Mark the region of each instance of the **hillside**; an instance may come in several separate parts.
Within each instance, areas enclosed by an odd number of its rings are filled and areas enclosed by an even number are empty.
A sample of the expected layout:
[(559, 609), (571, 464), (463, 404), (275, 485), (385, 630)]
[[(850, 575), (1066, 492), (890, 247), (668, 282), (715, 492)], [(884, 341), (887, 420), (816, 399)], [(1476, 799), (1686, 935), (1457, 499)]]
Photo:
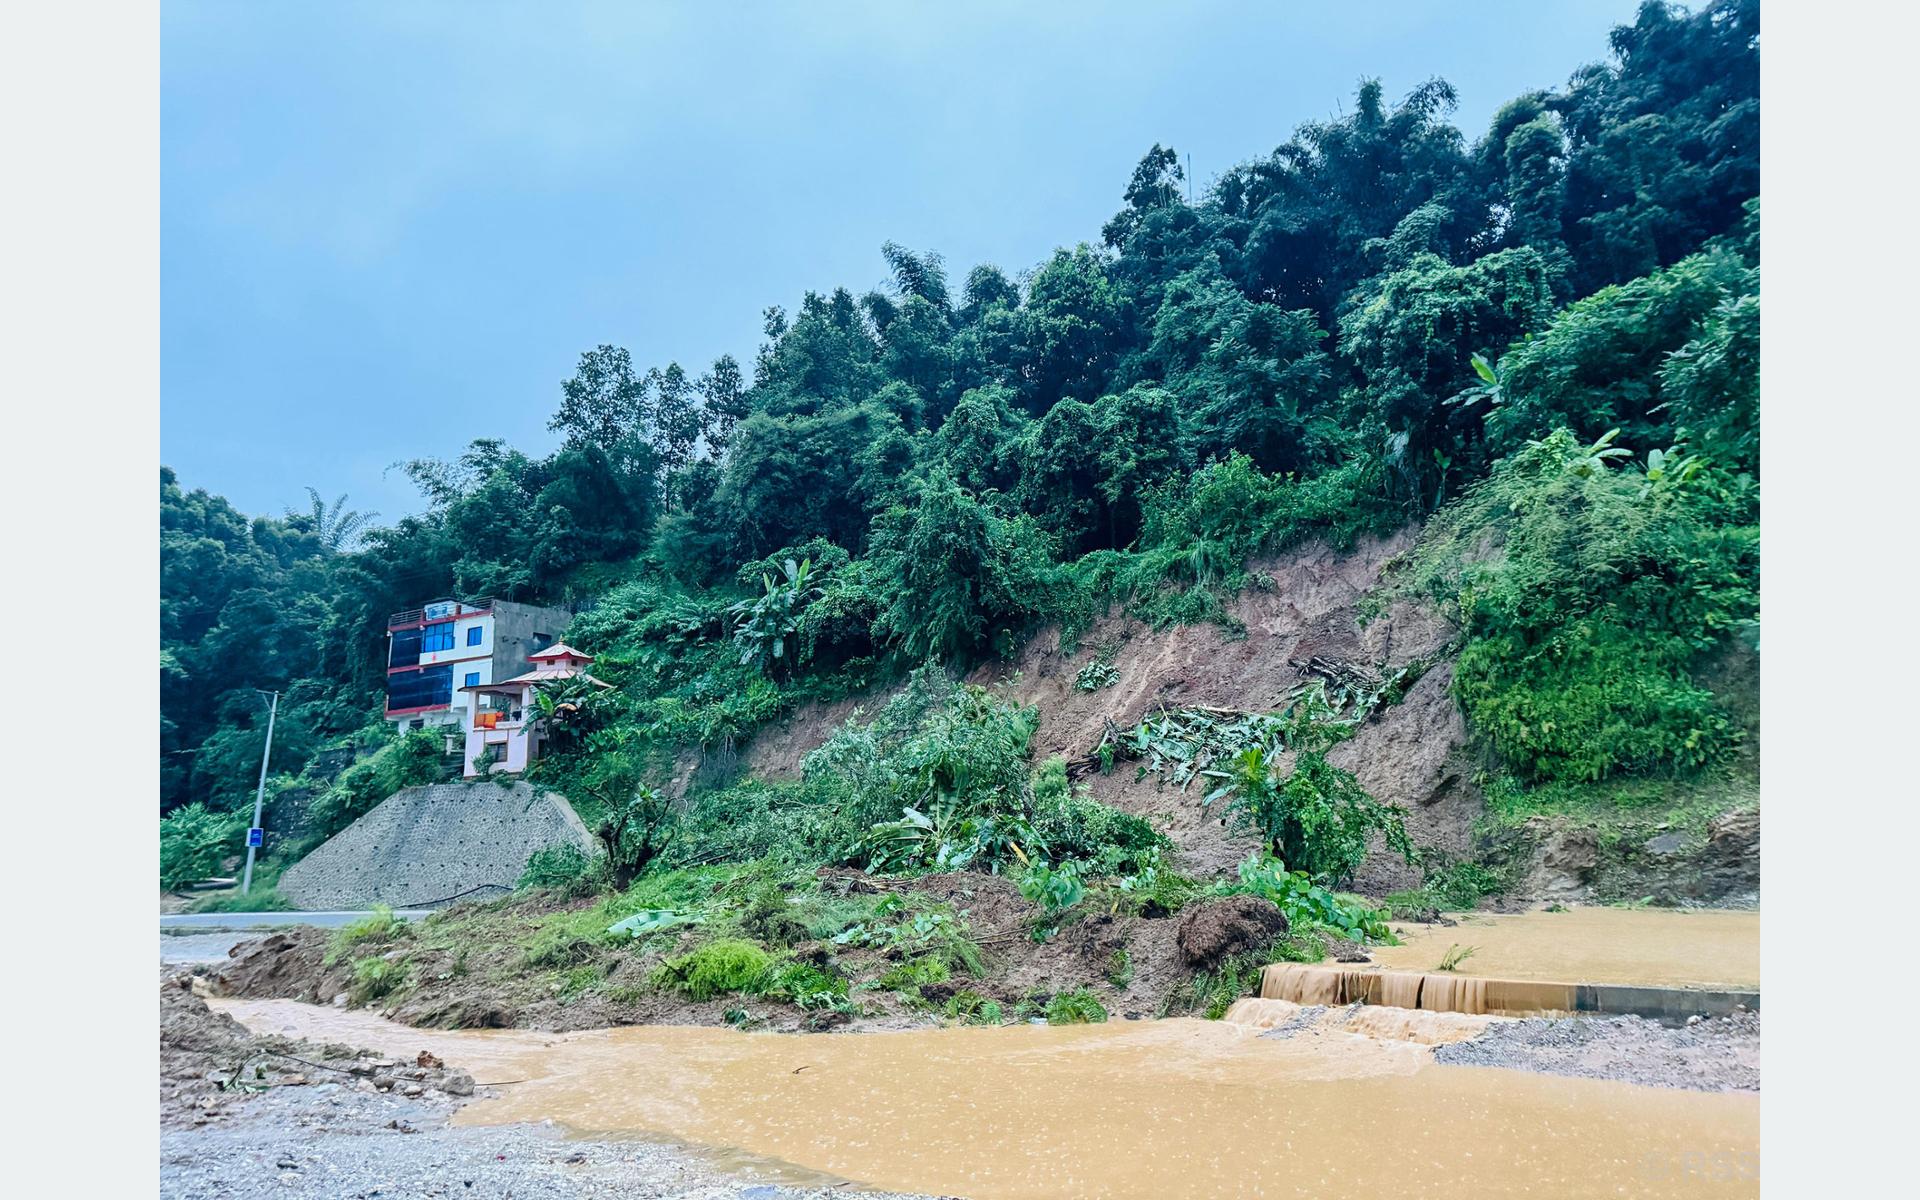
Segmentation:
[[(808, 292), (792, 311), (770, 306), (755, 362), (645, 368), (613, 344), (587, 350), (548, 404), (559, 448), (542, 457), (484, 438), (455, 460), (407, 462), (426, 509), (387, 527), (314, 495), (312, 511), (250, 518), (161, 468), (162, 886), (212, 876), (239, 847), (265, 731), (256, 688), (281, 690), (271, 789), (300, 832), (270, 846), (265, 881), (403, 789), (446, 781), (462, 767), (431, 730), (396, 736), (383, 718), (386, 616), (443, 597), (492, 597), (574, 610), (565, 638), (611, 687), (542, 686), (534, 785), (566, 797), (599, 850), (535, 855), (515, 897), (423, 928), (285, 947), (289, 994), (383, 1000), (417, 1021), (736, 1020), (749, 996), (790, 1023), (1107, 1009), (1212, 1010), (1260, 960), (1364, 953), (1393, 915), (1574, 899), (1749, 903), (1757, 891), (1760, 249), (1757, 4), (1717, 0), (1696, 12), (1648, 2), (1565, 87), (1515, 97), (1473, 138), (1450, 123), (1454, 92), (1436, 79), (1394, 103), (1370, 80), (1339, 117), (1304, 124), (1188, 201), (1178, 154), (1152, 146), (1099, 234), (1016, 274), (983, 263), (952, 279), (939, 253), (885, 243), (886, 287)], [(1225, 933), (1188, 954), (1174, 924)]]

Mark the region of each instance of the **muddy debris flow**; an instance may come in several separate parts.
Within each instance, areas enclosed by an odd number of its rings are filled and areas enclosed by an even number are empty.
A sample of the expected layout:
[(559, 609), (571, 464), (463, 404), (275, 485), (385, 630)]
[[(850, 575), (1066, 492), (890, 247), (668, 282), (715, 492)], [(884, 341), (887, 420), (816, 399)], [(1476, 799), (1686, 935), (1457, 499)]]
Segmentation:
[(1449, 926), (1394, 925), (1401, 945), (1372, 948), (1373, 962), (1386, 969), (1431, 973), (1455, 947), (1474, 951), (1451, 972), (1459, 976), (1659, 987), (1754, 989), (1760, 985), (1759, 914), (1758, 910), (1687, 910), (1591, 906), (1508, 914), (1460, 913)]
[(1471, 1045), (1474, 1018), (1442, 1013), (1305, 1009), (1272, 1001), (1243, 1002), (1229, 1021), (1172, 1020), (802, 1036), (699, 1027), (632, 1027), (551, 1035), (521, 1030), (434, 1031), (401, 1026), (369, 1013), (277, 1000), (216, 1000), (213, 1005), (256, 1033), (348, 1042), (398, 1057), (427, 1053), (465, 1066), (481, 1080), (521, 1080), (489, 1090), (453, 1118), (460, 1127), (556, 1122), (580, 1136), (665, 1138), (735, 1151), (879, 1188), (981, 1197), (1319, 1196), (1369, 1188), (1410, 1195), (1470, 1190), (1479, 1195), (1754, 1195), (1752, 1179), (1705, 1179), (1674, 1169), (1700, 1152), (1736, 1157), (1758, 1153), (1758, 1095), (1645, 1088), (1615, 1081), (1436, 1064), (1433, 1044)]

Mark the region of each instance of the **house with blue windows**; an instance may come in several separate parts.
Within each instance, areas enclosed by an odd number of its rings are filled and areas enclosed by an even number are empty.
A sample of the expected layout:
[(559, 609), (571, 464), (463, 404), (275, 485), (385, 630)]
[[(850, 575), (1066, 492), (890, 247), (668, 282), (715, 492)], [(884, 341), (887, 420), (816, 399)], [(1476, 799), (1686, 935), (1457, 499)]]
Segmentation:
[(467, 706), (473, 702), (473, 688), (509, 679), (525, 671), (531, 657), (555, 644), (573, 615), (564, 609), (485, 599), (442, 599), (391, 616), (388, 623), (386, 717), (398, 731), (444, 726), (450, 735), (449, 747), (458, 750)]

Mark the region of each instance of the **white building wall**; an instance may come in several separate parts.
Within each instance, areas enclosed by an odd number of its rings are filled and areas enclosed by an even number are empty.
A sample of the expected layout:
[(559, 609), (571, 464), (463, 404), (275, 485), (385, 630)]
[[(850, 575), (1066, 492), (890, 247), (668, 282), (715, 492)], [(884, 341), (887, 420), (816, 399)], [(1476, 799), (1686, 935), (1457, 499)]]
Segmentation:
[[(462, 725), (465, 710), (471, 701), (470, 696), (461, 691), (469, 675), (477, 675), (476, 683), (493, 683), (494, 619), (491, 612), (458, 616), (453, 619), (453, 646), (449, 649), (421, 652), (419, 666), (449, 665), (452, 670), (452, 685), (449, 709), (407, 714), (392, 719), (396, 732), (403, 732), (411, 728), (413, 720), (424, 720), (427, 729), (444, 725), (457, 726)], [(477, 643), (469, 644), (469, 630), (479, 630)]]

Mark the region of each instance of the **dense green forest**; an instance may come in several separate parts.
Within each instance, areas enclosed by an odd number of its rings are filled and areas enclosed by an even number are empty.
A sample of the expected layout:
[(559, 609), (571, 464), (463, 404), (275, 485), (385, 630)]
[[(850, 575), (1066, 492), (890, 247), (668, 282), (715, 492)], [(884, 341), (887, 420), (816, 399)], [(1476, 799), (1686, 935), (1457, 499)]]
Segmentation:
[[(1220, 599), (1248, 582), (1248, 560), (1311, 537), (1334, 543), (1424, 525), (1393, 585), (1434, 599), (1462, 629), (1455, 693), (1473, 731), (1518, 787), (1685, 775), (1724, 760), (1742, 735), (1701, 679), (1705, 662), (1758, 621), (1759, 4), (1718, 0), (1694, 11), (1649, 1), (1565, 87), (1512, 98), (1476, 138), (1452, 125), (1453, 88), (1435, 79), (1396, 101), (1366, 81), (1343, 117), (1302, 124), (1275, 149), (1226, 171), (1193, 203), (1174, 149), (1152, 146), (1099, 234), (1015, 275), (987, 263), (951, 273), (937, 253), (886, 243), (891, 286), (862, 294), (836, 287), (766, 311), (755, 361), (648, 367), (615, 345), (589, 349), (549, 402), (560, 448), (541, 457), (483, 439), (454, 460), (407, 463), (427, 507), (392, 525), (366, 525), (340, 504), (253, 518), (161, 469), (162, 797), (180, 877), (238, 832), (228, 814), (250, 804), (266, 717), (255, 688), (283, 691), (272, 768), (285, 782), (330, 744), (372, 751), (319, 800), (328, 829), (441, 765), (380, 721), (385, 615), (446, 594), (546, 601), (582, 608), (567, 639), (600, 657), (594, 672), (618, 685), (537, 769), (586, 806), (621, 809), (684, 747), (733, 745), (804, 700), (852, 695), (934, 663), (963, 668), (1052, 625), (1067, 639), (1115, 605), (1154, 622), (1227, 621)], [(1111, 873), (1158, 836), (1025, 764), (1031, 726), (1009, 705), (923, 674), (871, 731), (842, 731), (795, 785), (739, 784), (674, 816), (636, 815), (632, 866), (697, 845), (709, 861), (804, 846), (815, 858), (888, 866), (999, 862), (1002, 847), (1044, 843), (1051, 859)], [(1378, 815), (1309, 753), (1293, 777), (1247, 781), (1240, 792), (1253, 820), (1327, 805), (1357, 830)], [(966, 834), (927, 833), (895, 819), (935, 791)], [(1275, 849), (1299, 844), (1298, 822), (1271, 827)]]

